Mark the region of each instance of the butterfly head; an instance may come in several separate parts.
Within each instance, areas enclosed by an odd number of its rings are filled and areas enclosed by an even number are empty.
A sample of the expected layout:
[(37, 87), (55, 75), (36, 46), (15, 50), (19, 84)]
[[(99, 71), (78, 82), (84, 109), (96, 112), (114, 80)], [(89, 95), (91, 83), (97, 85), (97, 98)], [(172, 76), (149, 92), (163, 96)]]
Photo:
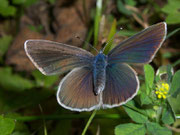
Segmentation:
[(100, 49), (99, 54), (103, 54), (103, 50), (101, 50)]

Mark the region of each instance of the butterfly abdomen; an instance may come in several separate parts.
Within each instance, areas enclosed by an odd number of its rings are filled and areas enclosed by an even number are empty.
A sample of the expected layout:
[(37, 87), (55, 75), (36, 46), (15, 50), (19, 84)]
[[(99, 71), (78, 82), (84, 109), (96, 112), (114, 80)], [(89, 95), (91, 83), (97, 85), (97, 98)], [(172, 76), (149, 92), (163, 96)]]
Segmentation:
[(105, 80), (106, 76), (106, 73), (107, 59), (105, 55), (101, 52), (95, 57), (93, 65), (93, 80), (94, 88), (93, 90), (95, 95), (97, 95), (102, 91), (104, 90), (105, 86), (106, 78)]

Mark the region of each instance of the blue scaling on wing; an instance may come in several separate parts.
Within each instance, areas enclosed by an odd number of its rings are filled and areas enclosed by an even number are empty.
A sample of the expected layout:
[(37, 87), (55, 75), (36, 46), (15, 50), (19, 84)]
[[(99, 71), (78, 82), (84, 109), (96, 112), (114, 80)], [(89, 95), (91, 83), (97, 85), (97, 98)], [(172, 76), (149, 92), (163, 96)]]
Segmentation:
[(94, 56), (89, 52), (83, 49), (68, 45), (60, 43), (44, 40), (27, 40), (25, 43), (25, 49), (26, 53), (31, 60), (35, 65), (43, 74), (47, 75), (51, 75), (59, 73), (63, 73), (73, 69), (73, 68), (80, 67), (88, 66), (92, 66), (92, 64)]
[(95, 95), (97, 95), (102, 91), (104, 90), (106, 78), (105, 73), (106, 75), (106, 68), (107, 62), (106, 57), (100, 50), (100, 53), (94, 58), (93, 67), (93, 77), (94, 91)]
[(121, 62), (130, 63), (147, 63), (151, 62), (155, 54), (165, 39), (166, 35), (166, 23), (164, 22), (162, 22), (151, 26), (135, 35), (129, 38), (118, 45), (109, 52), (108, 57), (108, 62), (109, 64), (118, 63), (123, 63)]
[(110, 108), (124, 104), (131, 99), (136, 95), (139, 88), (139, 81), (136, 75), (136, 73), (131, 67), (126, 64), (119, 63), (115, 63), (117, 64), (108, 65), (106, 71), (106, 85), (102, 95), (103, 99), (103, 103), (102, 107), (105, 108)]
[(60, 83), (57, 94), (57, 99), (59, 104), (68, 109), (75, 111), (90, 111), (94, 109), (96, 109), (100, 107), (99, 100), (100, 102), (100, 98), (99, 95), (96, 96), (93, 91), (93, 73), (92, 68), (83, 67), (81, 68), (76, 68), (71, 71), (68, 75), (64, 77), (62, 81)]

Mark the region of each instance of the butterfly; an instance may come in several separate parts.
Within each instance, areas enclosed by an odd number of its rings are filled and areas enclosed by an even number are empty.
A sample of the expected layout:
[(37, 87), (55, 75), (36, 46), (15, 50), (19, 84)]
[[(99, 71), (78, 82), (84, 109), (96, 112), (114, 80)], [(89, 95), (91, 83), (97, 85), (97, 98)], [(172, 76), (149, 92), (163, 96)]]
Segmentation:
[(125, 40), (112, 49), (107, 55), (103, 54), (102, 50), (95, 56), (91, 53), (83, 49), (65, 44), (44, 40), (27, 40), (24, 45), (26, 54), (30, 59), (35, 66), (45, 75), (50, 75), (61, 74), (70, 71), (61, 81), (58, 88), (57, 95), (57, 100), (60, 105), (67, 109), (74, 111), (90, 111), (95, 109), (106, 108), (111, 108), (119, 106), (124, 104), (133, 98), (137, 94), (140, 84), (138, 79), (137, 74), (128, 64), (138, 63), (143, 64), (150, 63), (165, 39), (167, 31), (166, 24), (165, 22), (162, 22), (151, 26), (145, 29), (133, 36)]

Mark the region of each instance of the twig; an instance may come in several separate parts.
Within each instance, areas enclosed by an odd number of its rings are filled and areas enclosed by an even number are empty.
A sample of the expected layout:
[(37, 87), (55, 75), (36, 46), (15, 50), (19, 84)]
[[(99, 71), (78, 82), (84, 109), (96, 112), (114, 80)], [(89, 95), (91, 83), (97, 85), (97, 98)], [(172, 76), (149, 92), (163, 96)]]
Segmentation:
[(136, 14), (137, 13), (141, 14), (141, 13), (138, 8), (133, 7), (128, 5), (126, 5), (126, 8), (132, 11), (133, 11), (132, 15), (137, 22), (145, 28), (147, 28), (149, 26), (147, 22), (145, 21), (144, 16), (145, 15), (141, 15), (143, 19), (142, 21)]
[(172, 127), (166, 124), (165, 126), (169, 129), (175, 132), (180, 133), (180, 129), (178, 128)]

